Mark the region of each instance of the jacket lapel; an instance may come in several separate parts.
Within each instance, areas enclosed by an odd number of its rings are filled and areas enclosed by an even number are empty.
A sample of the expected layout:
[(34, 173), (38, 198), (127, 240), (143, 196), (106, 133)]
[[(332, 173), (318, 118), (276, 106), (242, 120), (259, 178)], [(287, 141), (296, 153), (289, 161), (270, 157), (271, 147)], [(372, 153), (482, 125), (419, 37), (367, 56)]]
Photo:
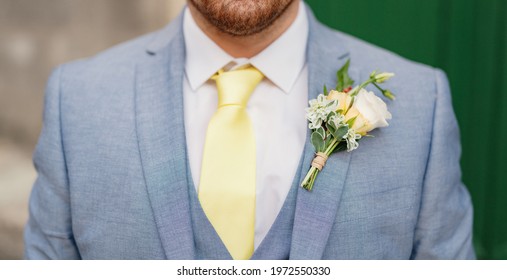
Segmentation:
[(137, 66), (136, 71), (136, 115), (137, 133), (146, 186), (162, 245), (168, 259), (193, 259), (195, 254), (188, 195), (187, 160), (185, 134), (183, 115), (183, 92), (182, 87), (184, 68), (184, 42), (181, 30), (182, 15), (159, 34), (149, 47), (148, 52)]
[[(318, 176), (314, 186), (313, 191), (309, 192), (301, 188), (298, 189), (291, 248), (290, 259), (321, 259), (332, 227), (336, 216), (348, 169), (351, 154), (347, 152), (340, 152), (330, 156), (324, 168)], [(318, 23), (309, 10), (309, 16), (310, 30), (307, 54), (309, 74), (309, 99), (315, 99), (322, 91), (324, 84), (330, 89), (336, 85), (336, 71), (344, 64), (348, 57), (348, 52), (343, 42), (330, 42), (326, 40), (336, 36), (329, 36), (329, 30)], [(299, 181), (300, 184), (309, 170), (315, 152), (310, 140), (311, 131), (307, 131), (307, 138), (303, 154), (303, 168)], [(360, 73), (353, 66), (353, 61), (349, 72), (356, 82)]]

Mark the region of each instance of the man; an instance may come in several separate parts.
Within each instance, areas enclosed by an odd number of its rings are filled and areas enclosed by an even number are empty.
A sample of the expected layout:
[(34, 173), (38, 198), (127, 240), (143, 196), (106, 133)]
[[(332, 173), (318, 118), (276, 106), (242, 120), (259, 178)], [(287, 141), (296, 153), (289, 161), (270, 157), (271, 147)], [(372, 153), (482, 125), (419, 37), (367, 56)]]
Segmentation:
[[(468, 193), (461, 182), (459, 133), (453, 111), (446, 77), (441, 71), (411, 62), (351, 37), (320, 25), (300, 0), (189, 0), (188, 6), (179, 17), (165, 29), (111, 49), (95, 57), (61, 66), (52, 74), (47, 89), (43, 130), (33, 159), (39, 174), (30, 199), (30, 217), (25, 234), (27, 258), (40, 259), (406, 259), (464, 259), (475, 258), (471, 243), (472, 209)], [(298, 188), (314, 156), (304, 112), (308, 100), (316, 98), (323, 86), (336, 84), (336, 70), (351, 59), (350, 74), (355, 81), (363, 81), (375, 69), (397, 73), (388, 86), (399, 98), (387, 104), (393, 116), (389, 127), (376, 130), (373, 138), (364, 138), (356, 151), (333, 154), (317, 179), (312, 192)]]

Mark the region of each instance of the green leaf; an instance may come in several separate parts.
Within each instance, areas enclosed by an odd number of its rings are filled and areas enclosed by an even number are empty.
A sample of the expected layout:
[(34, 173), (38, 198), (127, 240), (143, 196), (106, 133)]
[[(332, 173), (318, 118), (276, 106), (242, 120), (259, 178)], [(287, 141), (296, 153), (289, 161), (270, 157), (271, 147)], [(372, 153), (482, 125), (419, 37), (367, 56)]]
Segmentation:
[(326, 85), (324, 85), (323, 90), (323, 94), (327, 96), (328, 94), (327, 88)]
[(311, 141), (317, 153), (318, 152), (323, 152), (325, 147), (325, 143), (324, 138), (322, 138), (320, 134), (316, 131), (314, 131), (311, 135)]
[(333, 111), (329, 112), (329, 113), (326, 118), (326, 123), (329, 122), (330, 118), (338, 113), (334, 112), (336, 111)]
[(326, 133), (323, 127), (321, 127), (316, 130), (315, 131), (322, 139), (323, 141), (326, 137), (325, 138), (326, 134)]
[(331, 107), (336, 106), (338, 101), (336, 100), (331, 101), (333, 102), (329, 102), (328, 105), (327, 103), (325, 107), (327, 108)]
[(346, 141), (342, 141), (342, 143), (341, 141), (335, 149), (334, 149), (332, 153), (341, 152), (339, 151), (344, 151), (348, 148), (347, 147)]
[(333, 135), (337, 128), (336, 127), (334, 123), (335, 122), (328, 122), (327, 121), (326, 126), (329, 131), (331, 135)]
[(372, 70), (372, 73), (370, 75), (370, 79), (376, 78), (375, 77), (375, 76), (377, 72), (375, 69), (373, 72)]
[(333, 133), (333, 137), (338, 140), (344, 139), (342, 138), (348, 133), (349, 127), (347, 126), (341, 126)]
[(342, 91), (347, 88), (353, 85), (354, 81), (355, 80), (352, 80), (348, 73), (348, 71), (350, 64), (350, 59), (348, 59), (346, 63), (337, 71), (337, 83), (336, 90), (338, 91)]

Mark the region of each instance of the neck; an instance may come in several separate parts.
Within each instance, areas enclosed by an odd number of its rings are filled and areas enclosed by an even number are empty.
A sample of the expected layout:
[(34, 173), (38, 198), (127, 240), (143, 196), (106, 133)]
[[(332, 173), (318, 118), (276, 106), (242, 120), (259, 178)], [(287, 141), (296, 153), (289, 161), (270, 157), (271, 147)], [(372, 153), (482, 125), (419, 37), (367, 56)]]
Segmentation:
[(205, 17), (190, 3), (189, 3), (188, 7), (195, 21), (204, 33), (221, 48), (230, 55), (235, 58), (250, 58), (258, 54), (272, 43), (286, 31), (294, 21), (297, 16), (299, 7), (299, 1), (293, 1), (283, 14), (270, 26), (258, 33), (247, 36), (234, 36), (223, 32), (207, 21)]

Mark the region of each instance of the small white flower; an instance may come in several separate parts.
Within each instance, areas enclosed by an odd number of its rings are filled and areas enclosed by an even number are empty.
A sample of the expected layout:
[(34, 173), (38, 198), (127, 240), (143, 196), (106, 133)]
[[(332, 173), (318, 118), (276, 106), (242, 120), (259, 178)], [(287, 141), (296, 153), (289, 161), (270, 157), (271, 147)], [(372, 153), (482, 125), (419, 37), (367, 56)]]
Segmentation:
[(390, 73), (384, 72), (385, 73), (376, 74), (374, 77), (377, 83), (383, 83), (385, 82), (394, 76), (394, 73)]
[(343, 138), (346, 140), (347, 144), (347, 151), (350, 152), (358, 148), (359, 145), (358, 140), (362, 138), (361, 134), (355, 133), (357, 132), (353, 129), (349, 129), (347, 133)]
[(329, 118), (328, 122), (332, 122), (333, 123), (335, 128), (341, 127), (341, 126), (345, 125), (345, 116), (341, 114), (334, 114)]
[(338, 105), (336, 100), (328, 100), (324, 94), (320, 94), (317, 98), (309, 101), (310, 107), (306, 109), (306, 116), (309, 122), (309, 129), (317, 129), (322, 126), (322, 122), (326, 121), (328, 116), (330, 112), (336, 111)]

